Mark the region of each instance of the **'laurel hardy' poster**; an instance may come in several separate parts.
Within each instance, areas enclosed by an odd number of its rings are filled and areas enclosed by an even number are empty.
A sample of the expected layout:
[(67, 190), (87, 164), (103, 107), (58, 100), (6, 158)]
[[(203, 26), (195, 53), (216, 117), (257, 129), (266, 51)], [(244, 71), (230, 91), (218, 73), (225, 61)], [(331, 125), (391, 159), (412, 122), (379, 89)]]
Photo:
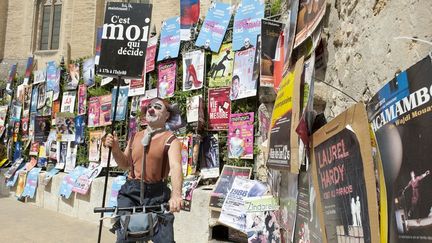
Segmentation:
[(152, 4), (127, 3), (108, 2), (106, 7), (101, 44), (101, 52), (99, 62), (97, 68), (97, 73), (106, 76), (117, 76), (135, 78), (141, 77), (143, 70), (146, 55), (146, 51), (152, 12)]
[(230, 158), (253, 159), (253, 134), (254, 130), (253, 126), (254, 120), (254, 115), (253, 111), (248, 113), (239, 113), (230, 115), (230, 120), (228, 138), (228, 157)]
[(372, 128), (375, 133), (380, 154), (382, 160), (383, 174), (385, 181), (385, 185), (381, 184), (381, 189), (387, 191), (387, 198), (382, 198), (386, 195), (381, 195), (381, 204), (387, 206), (387, 212), (382, 211), (381, 214), (386, 214), (388, 225), (388, 242), (417, 242), (421, 240), (432, 241), (432, 195), (429, 191), (432, 187), (432, 160), (429, 152), (432, 144), (432, 128), (431, 124), (432, 118), (432, 59), (428, 56), (397, 76), (383, 87), (371, 100), (368, 104), (368, 115)]
[(180, 16), (176, 16), (168, 19), (162, 22), (160, 38), (160, 43), (157, 60), (158, 62), (164, 60), (176, 58), (178, 57), (180, 46)]
[(231, 85), (231, 83), (233, 68), (234, 53), (232, 50), (232, 43), (222, 44), (219, 53), (213, 53), (212, 58), (211, 65), (210, 69), (208, 73), (209, 77), (209, 87), (226, 87)]
[(158, 68), (158, 85), (157, 96), (161, 98), (165, 98), (172, 97), (174, 94), (176, 78), (176, 70), (177, 66), (175, 60), (170, 60), (170, 61), (159, 63)]
[(261, 19), (264, 18), (264, 12), (265, 6), (264, 1), (260, 0), (242, 0), (241, 4), (234, 18), (233, 43), (233, 51), (244, 50), (256, 46), (257, 35), (261, 33)]
[(205, 66), (205, 55), (203, 50), (197, 50), (191, 52), (185, 53), (183, 57), (183, 91), (187, 91), (194, 90), (202, 88), (204, 80)]
[(218, 53), (222, 42), (224, 38), (233, 10), (230, 4), (223, 3), (217, 2), (213, 2), (208, 11), (205, 19), (197, 39), (195, 45), (199, 47), (202, 47), (207, 50), (210, 50), (215, 53)]
[(209, 115), (208, 124), (208, 130), (228, 130), (229, 118), (231, 111), (231, 101), (229, 98), (230, 88), (216, 88), (214, 89), (208, 89), (208, 117)]
[(321, 219), (322, 237), (324, 242), (379, 242), (379, 231), (378, 204), (376, 182), (370, 136), (368, 130), (367, 114), (363, 103), (358, 103), (335, 118), (313, 134), (312, 151), (312, 169), (314, 185), (317, 192), (317, 206)]
[(235, 52), (234, 68), (231, 86), (231, 91), (230, 96), (231, 100), (236, 100), (248, 97), (255, 96), (257, 92), (257, 78), (254, 74), (255, 65), (255, 60), (256, 48), (253, 47), (246, 50), (240, 51)]

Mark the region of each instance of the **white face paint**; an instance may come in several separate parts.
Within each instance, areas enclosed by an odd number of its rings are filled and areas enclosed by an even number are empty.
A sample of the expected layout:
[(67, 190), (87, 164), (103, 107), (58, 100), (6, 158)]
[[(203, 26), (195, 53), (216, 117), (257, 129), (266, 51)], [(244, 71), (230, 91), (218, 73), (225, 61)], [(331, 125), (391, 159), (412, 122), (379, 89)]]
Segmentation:
[(164, 127), (167, 120), (169, 116), (169, 113), (163, 102), (160, 100), (155, 99), (148, 105), (146, 113), (146, 120), (151, 127), (156, 128), (160, 127)]

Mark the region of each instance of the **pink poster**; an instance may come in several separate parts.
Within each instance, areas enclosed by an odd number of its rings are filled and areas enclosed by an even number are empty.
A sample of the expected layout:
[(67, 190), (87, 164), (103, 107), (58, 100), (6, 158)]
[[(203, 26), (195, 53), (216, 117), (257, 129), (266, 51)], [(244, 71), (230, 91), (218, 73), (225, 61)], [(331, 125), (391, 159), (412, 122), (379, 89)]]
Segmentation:
[(228, 157), (230, 158), (253, 159), (253, 149), (254, 115), (253, 111), (248, 113), (243, 113), (231, 114), (230, 117), (229, 129), (228, 138)]
[(172, 97), (174, 94), (176, 78), (176, 60), (173, 60), (165, 62), (159, 64), (158, 67), (158, 97), (163, 98)]
[(228, 130), (229, 118), (231, 111), (231, 102), (229, 98), (230, 88), (216, 88), (214, 89), (209, 89), (208, 94), (208, 113), (209, 117), (208, 130)]
[(151, 37), (148, 42), (147, 50), (146, 55), (146, 73), (153, 71), (155, 68), (155, 61), (157, 46), (157, 36), (153, 37)]
[(111, 123), (111, 111), (112, 95), (110, 94), (108, 95), (100, 96), (99, 99), (100, 104), (99, 121), (99, 126), (103, 126), (110, 125)]
[(99, 119), (100, 113), (99, 115), (100, 108), (99, 97), (91, 97), (89, 100), (89, 105), (88, 110), (89, 108), (88, 115), (88, 127), (95, 127), (99, 126)]
[(86, 114), (87, 104), (87, 86), (84, 84), (80, 84), (78, 88), (78, 115), (82, 115)]

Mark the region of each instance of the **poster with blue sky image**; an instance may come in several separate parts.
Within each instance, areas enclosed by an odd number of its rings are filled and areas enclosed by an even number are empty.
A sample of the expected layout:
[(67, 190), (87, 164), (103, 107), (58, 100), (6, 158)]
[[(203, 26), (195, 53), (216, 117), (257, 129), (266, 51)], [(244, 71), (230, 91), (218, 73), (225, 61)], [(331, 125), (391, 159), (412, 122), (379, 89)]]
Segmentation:
[(264, 18), (264, 8), (265, 10), (264, 0), (243, 0), (240, 5), (238, 9), (234, 19), (233, 42), (233, 51), (244, 50), (256, 45), (257, 36), (261, 31), (261, 19)]
[(158, 54), (157, 61), (165, 60), (168, 59), (177, 58), (178, 56), (180, 45), (180, 16), (176, 16), (163, 21), (161, 28), (161, 32), (159, 52)]
[(224, 3), (213, 3), (209, 9), (203, 25), (201, 29), (195, 45), (212, 51), (218, 53), (226, 32), (232, 13), (232, 9), (231, 5)]

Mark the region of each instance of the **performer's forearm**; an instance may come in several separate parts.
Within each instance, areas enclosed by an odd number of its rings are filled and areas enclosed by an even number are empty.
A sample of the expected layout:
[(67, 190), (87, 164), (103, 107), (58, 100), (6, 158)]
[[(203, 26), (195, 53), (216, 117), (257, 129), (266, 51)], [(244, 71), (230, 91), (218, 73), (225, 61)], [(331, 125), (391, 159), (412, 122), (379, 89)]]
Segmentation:
[(129, 167), (128, 159), (126, 155), (123, 153), (119, 147), (113, 147), (112, 150), (112, 154), (116, 162), (121, 169), (128, 169)]
[(175, 168), (171, 168), (171, 175), (172, 191), (172, 195), (181, 197), (182, 187), (183, 178), (180, 163), (179, 165), (174, 167)]

